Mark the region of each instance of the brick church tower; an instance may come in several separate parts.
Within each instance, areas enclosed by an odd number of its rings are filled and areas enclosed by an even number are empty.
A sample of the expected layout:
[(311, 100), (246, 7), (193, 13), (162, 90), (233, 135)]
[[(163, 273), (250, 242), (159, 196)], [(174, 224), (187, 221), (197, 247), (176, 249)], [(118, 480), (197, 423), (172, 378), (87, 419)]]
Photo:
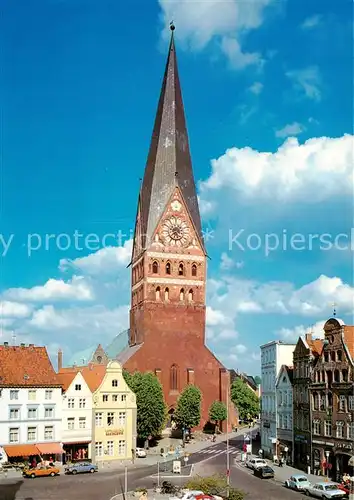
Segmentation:
[[(119, 357), (125, 368), (131, 371), (154, 371), (162, 383), (170, 414), (174, 411), (179, 394), (188, 383), (195, 384), (201, 389), (203, 395), (201, 427), (208, 421), (208, 409), (214, 400), (226, 400), (230, 382), (229, 373), (205, 345), (206, 252), (203, 241), (198, 203), (192, 168), (175, 48), (172, 25), (171, 41), (144, 177), (139, 196), (131, 265), (132, 277), (129, 346)], [(235, 413), (230, 411), (230, 422), (234, 423)]]

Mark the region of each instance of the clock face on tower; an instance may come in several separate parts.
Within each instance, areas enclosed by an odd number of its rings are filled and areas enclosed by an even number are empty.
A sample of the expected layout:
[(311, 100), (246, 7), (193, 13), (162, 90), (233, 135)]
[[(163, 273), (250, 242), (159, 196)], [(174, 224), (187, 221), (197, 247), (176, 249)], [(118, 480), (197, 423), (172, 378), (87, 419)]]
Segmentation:
[(178, 217), (172, 217), (164, 221), (162, 228), (161, 234), (162, 238), (166, 244), (173, 246), (181, 247), (186, 245), (189, 241), (189, 228), (187, 223)]

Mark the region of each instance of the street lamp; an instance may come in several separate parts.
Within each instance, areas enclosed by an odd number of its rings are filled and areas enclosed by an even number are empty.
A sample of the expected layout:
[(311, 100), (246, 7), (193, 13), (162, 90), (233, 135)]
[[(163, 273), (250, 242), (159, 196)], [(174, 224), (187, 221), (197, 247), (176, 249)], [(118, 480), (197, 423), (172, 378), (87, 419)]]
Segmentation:
[(327, 475), (327, 481), (329, 477), (329, 456), (330, 452), (329, 451), (325, 451), (326, 459)]
[(226, 398), (226, 434), (226, 455), (227, 465), (226, 463), (227, 469), (227, 498), (229, 498), (230, 488), (230, 465), (229, 444), (229, 387), (227, 384), (226, 391), (227, 389)]

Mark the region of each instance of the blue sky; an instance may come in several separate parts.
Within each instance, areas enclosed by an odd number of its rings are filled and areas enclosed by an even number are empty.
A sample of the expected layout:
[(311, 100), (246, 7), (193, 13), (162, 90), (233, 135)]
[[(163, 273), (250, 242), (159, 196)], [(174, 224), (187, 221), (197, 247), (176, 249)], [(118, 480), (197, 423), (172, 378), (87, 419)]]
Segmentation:
[[(52, 355), (60, 345), (67, 359), (76, 351), (99, 342), (105, 344), (128, 325), (130, 232), (134, 227), (139, 179), (143, 174), (168, 46), (168, 24), (172, 18), (176, 24), (176, 43), (193, 160), (209, 254), (207, 329), (208, 344), (229, 367), (259, 373), (259, 344), (278, 338), (293, 340), (311, 326), (320, 335), (322, 323), (332, 314), (331, 302), (337, 302), (338, 315), (348, 324), (353, 324), (353, 254), (343, 236), (328, 251), (315, 238), (311, 247), (308, 235), (329, 233), (332, 244), (339, 233), (350, 234), (353, 218), (352, 53), (352, 2), (306, 2), (261, 0), (254, 3), (218, 2), (124, 2), (88, 0), (4, 0), (0, 34), (1, 52), (2, 135), (0, 277), (2, 314), (0, 320), (1, 341), (10, 340), (15, 330), (17, 341), (47, 344)], [(289, 243), (267, 253), (266, 234), (272, 244), (286, 233)], [(121, 231), (121, 249), (111, 237), (102, 248), (102, 236)], [(83, 249), (83, 238), (95, 233), (99, 242)], [(301, 233), (303, 241), (294, 248), (289, 242), (293, 233)], [(229, 241), (241, 230), (240, 246)], [(78, 246), (73, 237), (75, 230), (82, 235)]]

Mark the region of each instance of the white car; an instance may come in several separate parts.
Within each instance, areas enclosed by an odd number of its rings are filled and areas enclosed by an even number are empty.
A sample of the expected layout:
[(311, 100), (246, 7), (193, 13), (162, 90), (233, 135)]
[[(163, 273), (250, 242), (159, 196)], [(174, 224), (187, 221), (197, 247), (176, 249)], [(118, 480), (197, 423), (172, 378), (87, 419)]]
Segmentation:
[(304, 491), (307, 487), (311, 486), (311, 484), (306, 476), (302, 474), (295, 474), (285, 481), (285, 487), (298, 491)]
[(346, 493), (342, 490), (338, 489), (338, 484), (331, 482), (319, 482), (321, 483), (312, 484), (305, 489), (306, 496), (311, 496), (325, 500), (326, 499), (341, 499), (345, 497)]
[(141, 458), (146, 458), (147, 455), (145, 449), (141, 448), (136, 448), (136, 457)]
[(249, 468), (254, 470), (259, 468), (262, 467), (268, 466), (268, 464), (264, 459), (256, 458), (252, 458), (248, 460), (247, 459), (246, 466)]

